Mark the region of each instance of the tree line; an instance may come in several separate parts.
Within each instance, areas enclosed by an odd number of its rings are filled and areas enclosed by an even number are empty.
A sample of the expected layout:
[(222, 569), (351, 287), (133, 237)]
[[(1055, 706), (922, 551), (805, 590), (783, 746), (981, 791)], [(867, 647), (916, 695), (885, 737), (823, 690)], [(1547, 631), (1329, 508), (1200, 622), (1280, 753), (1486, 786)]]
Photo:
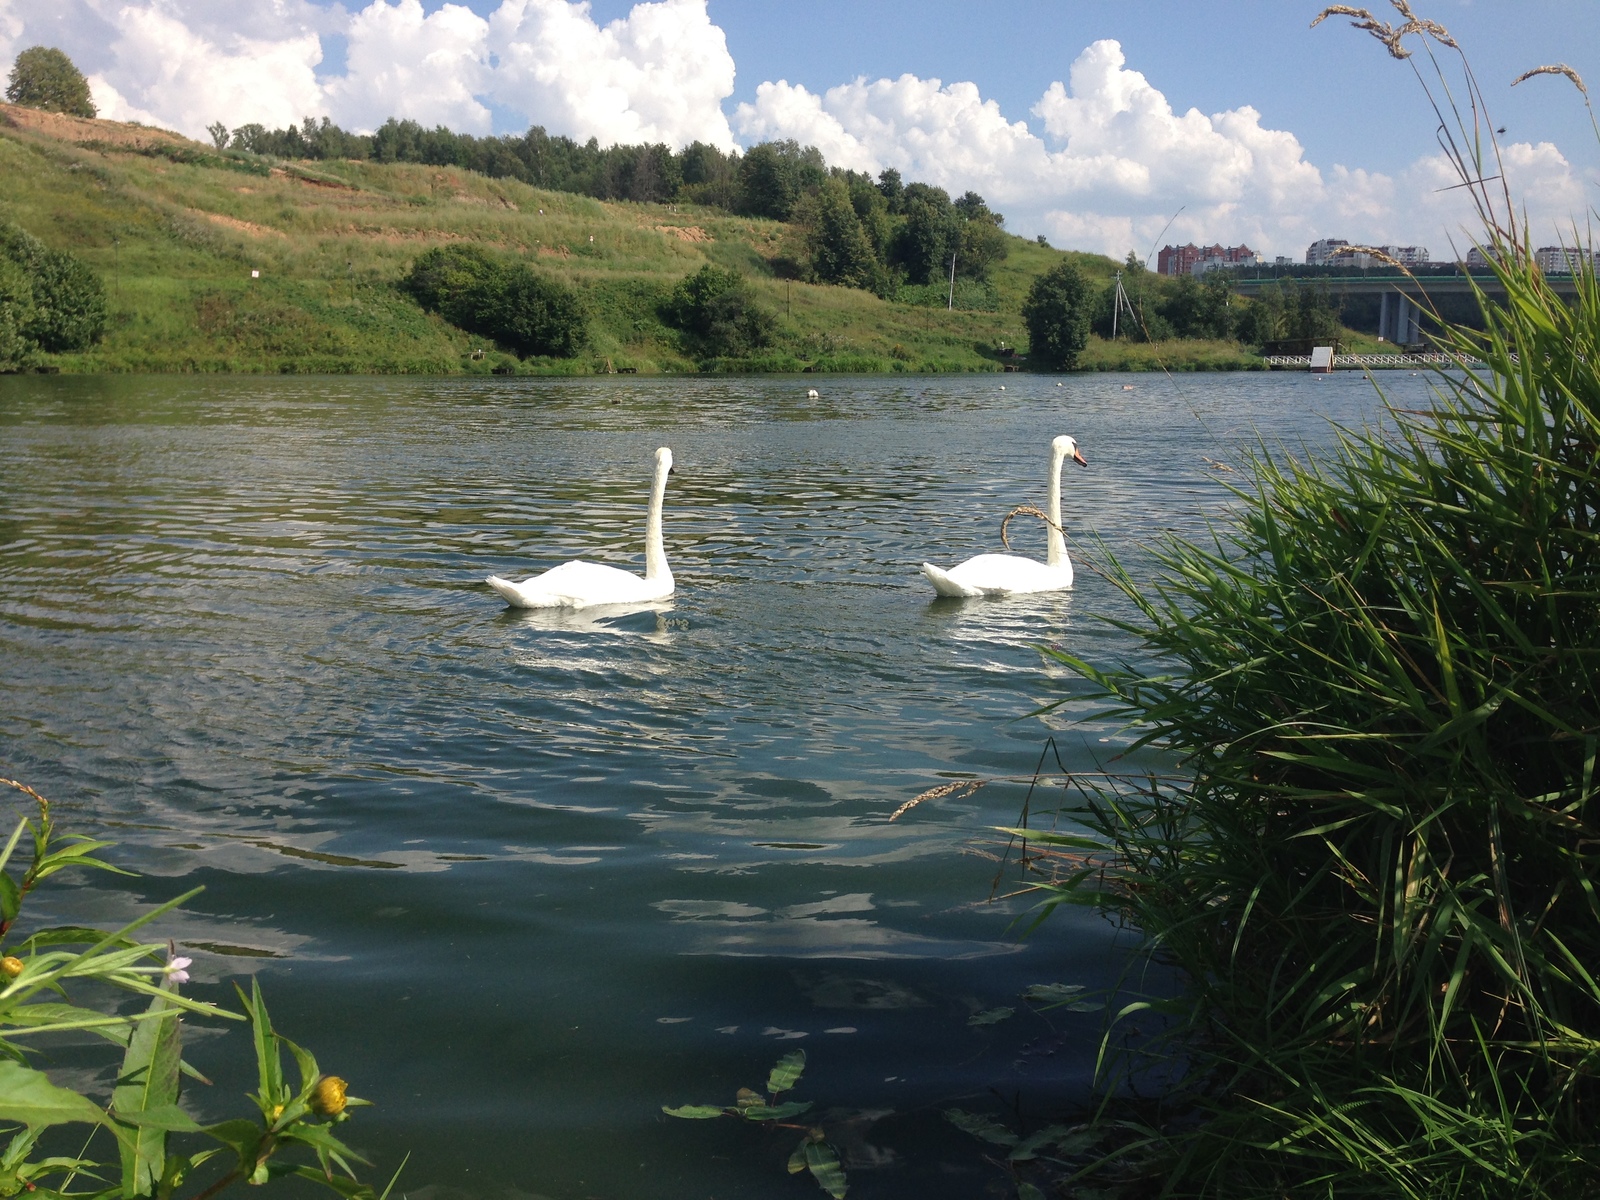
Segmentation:
[(209, 128), (216, 148), (282, 158), (410, 163), (453, 167), (607, 201), (699, 204), (790, 224), (795, 230), (773, 263), (779, 276), (860, 288), (893, 298), (905, 287), (929, 286), (949, 278), (984, 282), (1007, 251), (1004, 218), (972, 190), (954, 200), (942, 187), (907, 181), (892, 167), (876, 176), (828, 165), (819, 150), (787, 139), (761, 143), (743, 153), (696, 141), (678, 151), (663, 143), (602, 147), (594, 137), (583, 143), (536, 126), (521, 135), (475, 136), (392, 117), (371, 134), (350, 133), (330, 120), (307, 118), (300, 125), (274, 129), (251, 123), (231, 130), (219, 121)]

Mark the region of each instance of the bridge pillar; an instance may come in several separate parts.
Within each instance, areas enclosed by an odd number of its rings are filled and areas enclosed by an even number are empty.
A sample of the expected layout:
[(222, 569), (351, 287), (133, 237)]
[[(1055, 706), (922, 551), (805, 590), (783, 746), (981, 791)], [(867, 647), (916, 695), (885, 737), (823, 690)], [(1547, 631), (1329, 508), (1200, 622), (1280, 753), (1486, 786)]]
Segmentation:
[(1420, 322), (1421, 316), (1420, 308), (1410, 296), (1398, 291), (1387, 291), (1381, 296), (1379, 335), (1387, 341), (1402, 347), (1421, 342)]

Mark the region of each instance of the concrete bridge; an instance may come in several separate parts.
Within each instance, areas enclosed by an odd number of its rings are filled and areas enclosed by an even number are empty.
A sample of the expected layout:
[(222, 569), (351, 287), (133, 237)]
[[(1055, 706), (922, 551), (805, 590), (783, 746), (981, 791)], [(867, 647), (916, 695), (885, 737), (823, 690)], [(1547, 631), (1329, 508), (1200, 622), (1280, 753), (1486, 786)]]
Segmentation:
[[(1279, 275), (1252, 277), (1236, 275), (1232, 278), (1233, 288), (1243, 296), (1256, 296), (1288, 279), (1298, 285), (1326, 287), (1330, 292), (1346, 295), (1380, 296), (1379, 336), (1396, 345), (1414, 345), (1421, 342), (1421, 310), (1417, 301), (1422, 297), (1469, 296), (1475, 285), (1491, 296), (1504, 295), (1504, 289), (1492, 274), (1474, 272), (1470, 276), (1460, 270), (1408, 275), (1399, 272), (1368, 271), (1355, 275)], [(1572, 275), (1549, 274), (1545, 280), (1557, 294), (1569, 299), (1577, 295), (1576, 283)]]

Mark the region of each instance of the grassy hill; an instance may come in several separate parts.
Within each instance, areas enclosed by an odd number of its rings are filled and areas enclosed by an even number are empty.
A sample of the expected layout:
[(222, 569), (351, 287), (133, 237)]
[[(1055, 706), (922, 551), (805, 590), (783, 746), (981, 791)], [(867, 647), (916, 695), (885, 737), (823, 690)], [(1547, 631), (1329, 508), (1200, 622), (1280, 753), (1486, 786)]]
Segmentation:
[[(607, 203), (444, 167), (358, 162), (303, 164), (216, 150), (162, 130), (0, 105), (0, 219), (14, 221), (51, 246), (78, 254), (106, 279), (111, 317), (105, 340), (91, 352), (51, 357), (62, 371), (402, 372), (445, 373), (503, 370), (584, 373), (632, 369), (646, 374), (696, 369), (657, 315), (657, 304), (678, 280), (708, 262), (740, 269), (779, 318), (778, 342), (755, 366), (772, 370), (865, 371), (981, 371), (1003, 369), (1002, 348), (1027, 346), (1019, 309), (1031, 280), (1065, 255), (1097, 281), (1108, 280), (1116, 265), (1101, 256), (1061, 252), (1017, 237), (993, 277), (999, 312), (955, 311), (887, 302), (860, 290), (780, 281), (767, 265), (789, 232), (785, 225), (694, 206)], [(590, 346), (577, 359), (519, 362), (423, 311), (394, 286), (420, 251), (457, 239), (527, 256), (580, 291), (592, 316)], [(1095, 340), (1084, 358), (1086, 367), (1236, 367), (1256, 361), (1231, 343), (1182, 342), (1155, 346), (1111, 345)]]

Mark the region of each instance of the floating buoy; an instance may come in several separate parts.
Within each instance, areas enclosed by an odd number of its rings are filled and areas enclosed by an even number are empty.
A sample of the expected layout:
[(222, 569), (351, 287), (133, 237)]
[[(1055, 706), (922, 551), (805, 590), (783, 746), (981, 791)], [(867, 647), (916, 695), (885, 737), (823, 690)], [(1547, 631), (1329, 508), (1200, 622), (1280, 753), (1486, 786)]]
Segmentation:
[(1122, 385), (1122, 390), (1126, 391), (1130, 391), (1134, 390), (1134, 385), (1128, 384)]
[(1005, 385), (1000, 385), (1000, 390), (1004, 391), (1006, 389)]
[(808, 389), (807, 396), (808, 399), (819, 399), (819, 393), (816, 389), (812, 388)]

